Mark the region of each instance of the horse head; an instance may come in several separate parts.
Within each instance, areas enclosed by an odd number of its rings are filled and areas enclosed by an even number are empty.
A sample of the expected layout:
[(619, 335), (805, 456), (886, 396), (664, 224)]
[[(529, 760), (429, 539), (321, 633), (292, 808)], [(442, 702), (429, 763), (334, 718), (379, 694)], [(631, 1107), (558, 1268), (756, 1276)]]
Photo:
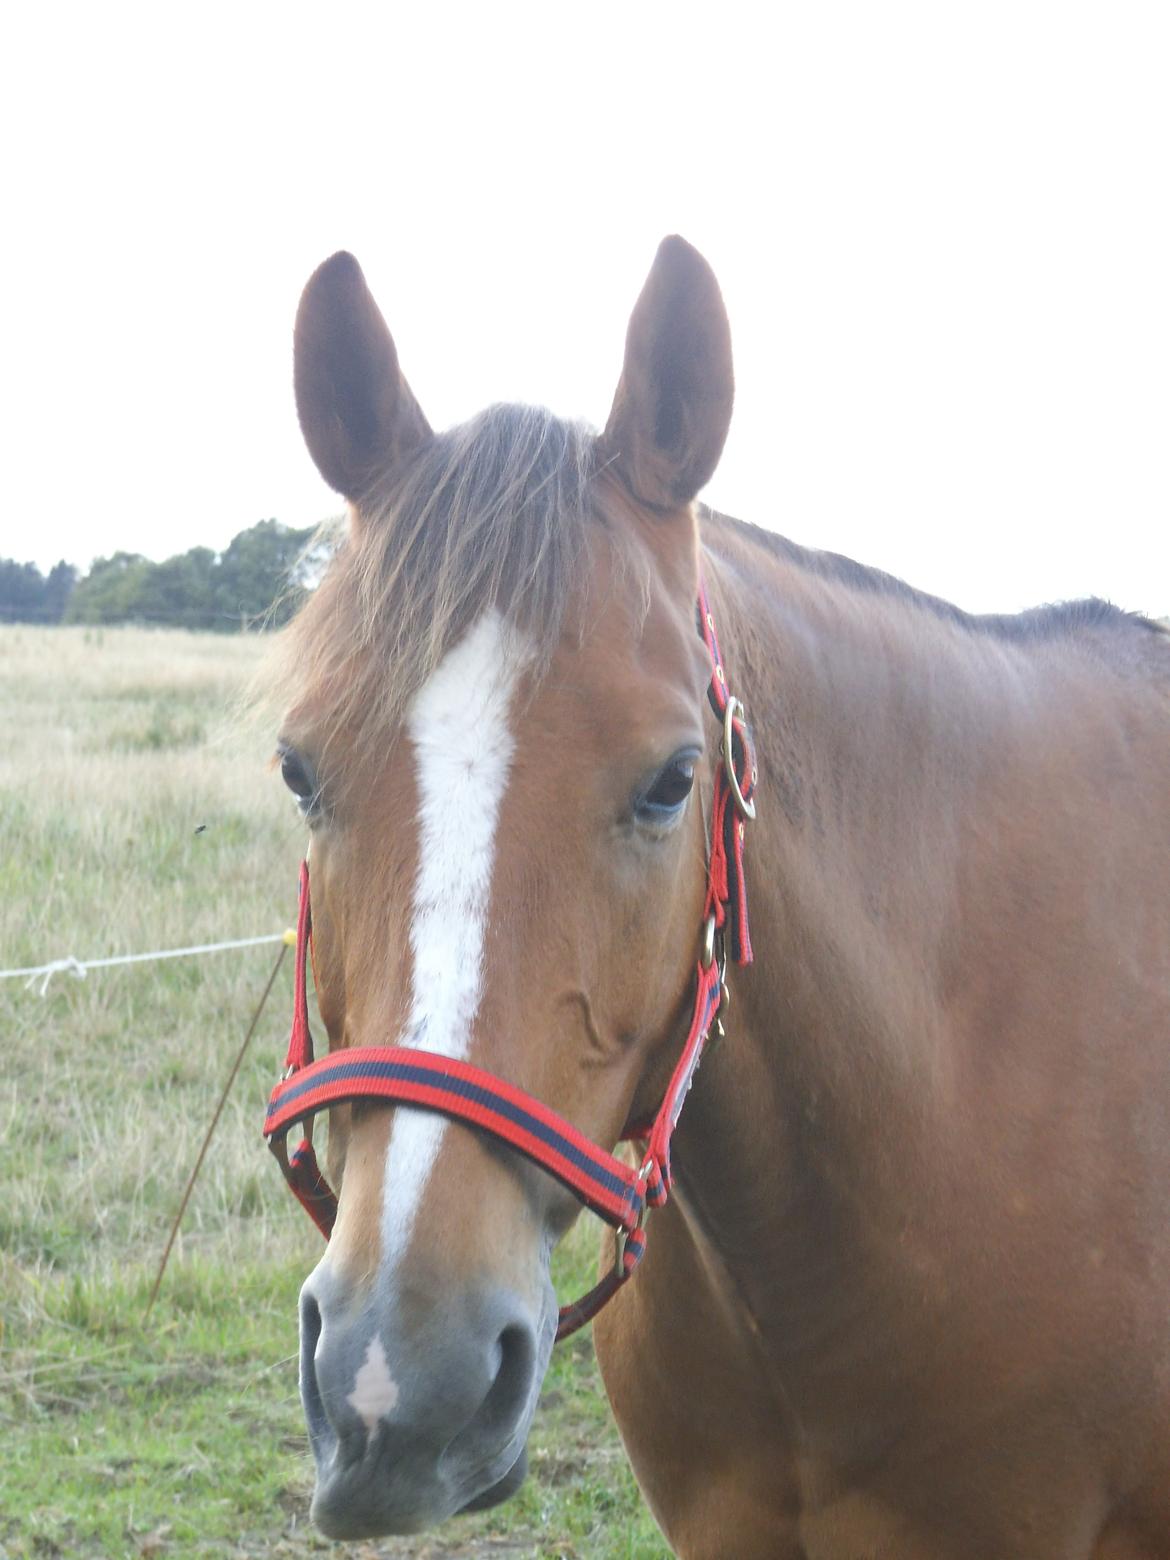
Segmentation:
[[(718, 730), (704, 714), (711, 663), (694, 626), (699, 547), (691, 501), (715, 468), (728, 429), (733, 387), (727, 319), (712, 272), (694, 249), (676, 237), (664, 241), (632, 316), (614, 408), (600, 436), (532, 409), (500, 405), (450, 432), (434, 434), (400, 371), (395, 345), (354, 259), (335, 254), (309, 280), (296, 318), (295, 385), (301, 427), (317, 467), (349, 503), (348, 529), (327, 574), (290, 632), (290, 703), (280, 733), (281, 769), (310, 829), (314, 976), (330, 1049), (393, 1045), (465, 1060), (542, 1102), (606, 1148), (659, 1104), (685, 1031), (707, 883), (705, 817)], [(557, 1326), (549, 1253), (578, 1213), (578, 1201), (555, 1179), (472, 1126), (407, 1106), (357, 1100), (331, 1110), (328, 1170), (341, 1191), (331, 1241), (301, 1295), (301, 1388), (318, 1475), (313, 1515), (333, 1537), (412, 1531), (509, 1495), (524, 1477), (526, 1439)]]

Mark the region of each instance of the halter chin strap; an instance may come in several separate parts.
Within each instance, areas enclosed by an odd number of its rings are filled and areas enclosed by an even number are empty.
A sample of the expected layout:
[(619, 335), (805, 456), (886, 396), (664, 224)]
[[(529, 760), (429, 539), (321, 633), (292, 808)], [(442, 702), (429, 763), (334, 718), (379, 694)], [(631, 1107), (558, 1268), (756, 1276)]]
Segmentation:
[[(705, 587), (700, 583), (697, 605), (698, 627), (713, 664), (707, 698), (724, 732), (713, 795), (707, 885), (691, 1022), (683, 1049), (654, 1118), (623, 1135), (645, 1146), (636, 1170), (596, 1145), (564, 1118), (521, 1089), (467, 1062), (410, 1047), (353, 1047), (314, 1060), (308, 1017), (306, 966), (310, 951), (311, 919), (308, 864), (301, 865), (293, 1020), (284, 1075), (271, 1094), (263, 1132), (294, 1193), (327, 1239), (337, 1218), (337, 1199), (319, 1167), (311, 1139), (314, 1115), (338, 1103), (372, 1099), (441, 1113), (489, 1133), (549, 1173), (616, 1231), (614, 1267), (584, 1297), (560, 1309), (557, 1341), (589, 1322), (631, 1275), (645, 1252), (645, 1223), (650, 1209), (665, 1204), (672, 1186), (670, 1142), (708, 1038), (727, 994), (724, 979), (727, 958), (744, 965), (752, 960), (743, 869), (745, 823), (755, 817), (756, 759), (742, 703), (730, 694)], [(287, 1135), (300, 1122), (305, 1134), (293, 1154), (288, 1154)]]

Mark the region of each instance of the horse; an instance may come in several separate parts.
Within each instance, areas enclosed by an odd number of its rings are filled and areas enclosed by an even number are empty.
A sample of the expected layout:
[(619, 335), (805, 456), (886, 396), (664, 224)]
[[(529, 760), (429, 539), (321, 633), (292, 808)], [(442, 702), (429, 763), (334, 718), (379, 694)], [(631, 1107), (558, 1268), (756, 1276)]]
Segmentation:
[[(348, 505), (348, 528), (328, 571), (289, 631), (278, 761), (308, 825), (313, 973), (334, 1081), (349, 1056), (417, 1059), (417, 1095), (317, 1091), (314, 1109), (330, 1105), (328, 1176), (340, 1186), (328, 1247), (300, 1295), (301, 1391), (317, 1469), (314, 1520), (334, 1538), (416, 1531), (507, 1498), (525, 1477), (525, 1443), (559, 1322), (548, 1259), (586, 1195), (447, 1093), (478, 1089), (501, 1120), (511, 1104), (609, 1165), (619, 1138), (644, 1139), (689, 1046), (691, 1088), (654, 1212), (605, 1237), (594, 1341), (607, 1393), (639, 1485), (671, 1548), (686, 1560), (1154, 1560), (1170, 1552), (1170, 640), (1154, 623), (1097, 601), (977, 617), (853, 561), (803, 547), (697, 504), (722, 452), (734, 400), (729, 321), (713, 272), (691, 245), (665, 239), (632, 314), (613, 408), (601, 434), (533, 408), (498, 405), (452, 431), (434, 433), (401, 372), (395, 345), (354, 258), (335, 254), (306, 284), (294, 330), (295, 402), (310, 455)], [(711, 897), (714, 810), (733, 779), (732, 745), (758, 788), (730, 811), (755, 961), (712, 956), (728, 932), (727, 895)], [(728, 715), (717, 723), (706, 706), (722, 681)], [(695, 1071), (697, 1029), (712, 1039)], [(696, 1017), (696, 984), (715, 995)]]

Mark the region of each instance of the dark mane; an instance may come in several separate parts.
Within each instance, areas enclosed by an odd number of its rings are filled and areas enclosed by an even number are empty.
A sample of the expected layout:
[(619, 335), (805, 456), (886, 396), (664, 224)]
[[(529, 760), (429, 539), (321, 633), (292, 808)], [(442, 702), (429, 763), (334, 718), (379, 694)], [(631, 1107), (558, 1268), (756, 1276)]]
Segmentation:
[(833, 552), (805, 548), (780, 535), (706, 508), (702, 509), (703, 522), (728, 529), (763, 550), (819, 578), (844, 585), (851, 590), (889, 597), (971, 631), (1015, 642), (1041, 641), (1096, 629), (1165, 632), (1163, 625), (1141, 614), (1127, 611), (1097, 597), (1039, 606), (1014, 614), (971, 614), (944, 599), (914, 588), (896, 577)]

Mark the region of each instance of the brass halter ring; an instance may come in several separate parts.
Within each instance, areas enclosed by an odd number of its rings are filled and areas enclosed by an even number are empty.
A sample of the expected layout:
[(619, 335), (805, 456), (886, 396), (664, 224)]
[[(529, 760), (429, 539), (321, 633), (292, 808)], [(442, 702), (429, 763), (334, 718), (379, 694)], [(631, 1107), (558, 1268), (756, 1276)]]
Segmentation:
[(700, 958), (703, 970), (709, 969), (715, 956), (716, 938), (716, 918), (714, 914), (709, 914), (704, 924)]
[(725, 705), (724, 716), (723, 754), (725, 769), (734, 802), (741, 816), (748, 821), (753, 821), (756, 816), (755, 804), (744, 797), (735, 769), (733, 757), (733, 722), (737, 712), (742, 721), (746, 724), (746, 712), (741, 700), (733, 696), (729, 696)]
[[(624, 1278), (624, 1260), (626, 1247), (631, 1232), (623, 1228), (615, 1228), (615, 1258), (613, 1270), (614, 1276), (620, 1279)], [(651, 1206), (647, 1200), (643, 1201), (633, 1233), (637, 1233), (644, 1228), (651, 1211)], [(643, 1184), (648, 1177), (650, 1165), (645, 1163), (638, 1170), (637, 1180)]]

